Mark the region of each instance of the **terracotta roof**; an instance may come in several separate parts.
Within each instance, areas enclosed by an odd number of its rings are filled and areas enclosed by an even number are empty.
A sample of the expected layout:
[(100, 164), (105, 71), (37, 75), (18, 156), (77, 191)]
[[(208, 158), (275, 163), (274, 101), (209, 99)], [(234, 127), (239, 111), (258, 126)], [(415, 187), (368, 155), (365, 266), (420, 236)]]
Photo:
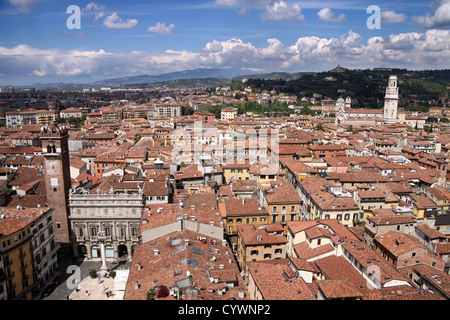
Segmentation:
[(284, 235), (279, 235), (269, 234), (265, 228), (260, 229), (253, 225), (242, 225), (238, 227), (238, 232), (243, 243), (247, 246), (273, 245), (278, 244), (282, 245), (287, 243), (287, 239)]
[(335, 299), (356, 298), (360, 298), (364, 296), (360, 291), (355, 288), (354, 284), (345, 280), (319, 280), (318, 285), (320, 290), (327, 299)]
[(225, 216), (241, 216), (264, 215), (268, 215), (268, 211), (264, 208), (259, 206), (259, 199), (244, 199), (230, 198), (228, 199), (224, 199), (223, 208)]
[(289, 265), (290, 261), (287, 257), (286, 259), (279, 259), (264, 261), (252, 261), (248, 262), (248, 269), (262, 295), (265, 300), (315, 300), (315, 297), (311, 290), (301, 276), (297, 278), (293, 275), (293, 272)]
[[(125, 291), (124, 300), (146, 300), (148, 290), (162, 285), (170, 289), (177, 287), (182, 290), (183, 300), (208, 300), (239, 299), (239, 291), (245, 292), (245, 288), (237, 266), (233, 258), (230, 246), (217, 239), (217, 245), (213, 245), (210, 241), (203, 242), (198, 240), (199, 234), (189, 230), (182, 230), (156, 239), (151, 242), (139, 244), (135, 248), (131, 267)], [(139, 287), (136, 291), (135, 282), (139, 283)], [(222, 295), (218, 294), (218, 290), (225, 291)], [(158, 250), (159, 255), (154, 255), (154, 250)], [(233, 283), (233, 286), (228, 286), (227, 283)], [(174, 299), (170, 295), (167, 299)], [(185, 245), (188, 240), (190, 245)], [(137, 265), (141, 265), (140, 271)]]
[(287, 182), (283, 179), (278, 179), (279, 183), (276, 183), (276, 187), (272, 188), (273, 192), (265, 196), (268, 204), (287, 203), (301, 203), (302, 201), (299, 195), (293, 185)]

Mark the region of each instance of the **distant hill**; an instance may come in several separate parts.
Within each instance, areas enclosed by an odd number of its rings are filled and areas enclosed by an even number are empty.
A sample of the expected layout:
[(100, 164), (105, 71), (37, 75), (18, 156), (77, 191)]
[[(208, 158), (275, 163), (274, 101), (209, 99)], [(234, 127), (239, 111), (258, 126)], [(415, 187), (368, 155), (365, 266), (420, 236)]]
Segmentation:
[[(245, 77), (239, 77), (239, 79), (245, 78), (249, 80), (244, 84), (239, 80), (233, 80), (232, 87), (239, 89), (246, 87), (252, 87), (255, 93), (276, 90), (281, 93), (294, 94), (300, 97), (312, 97), (317, 94), (323, 97), (336, 98), (350, 96), (354, 101), (353, 106), (357, 108), (382, 108), (387, 82), (390, 75), (397, 75), (399, 79), (399, 90), (403, 105), (414, 104), (428, 106), (429, 101), (436, 101), (450, 99), (450, 70), (425, 70), (419, 71), (390, 68), (377, 68), (370, 70), (351, 70), (339, 66), (329, 71), (313, 73), (304, 73), (294, 74), (284, 79), (280, 78), (283, 74), (278, 73)], [(293, 75), (299, 75), (294, 80)], [(274, 75), (276, 79), (269, 79)]]
[(208, 78), (196, 78), (198, 79), (192, 78), (194, 79), (182, 79), (167, 81), (151, 83), (138, 83), (123, 85), (122, 88), (134, 89), (135, 88), (144, 88), (155, 89), (159, 88), (176, 89), (186, 88), (187, 89), (204, 88), (204, 89), (220, 85), (224, 85), (229, 83), (230, 79)]
[[(200, 68), (198, 69), (188, 70), (161, 74), (157, 75), (144, 75), (124, 77), (107, 79), (89, 82), (89, 81), (78, 83), (63, 82), (42, 84), (41, 82), (30, 86), (28, 85), (23, 87), (45, 88), (72, 89), (111, 87), (130, 87), (131, 85), (154, 84), (158, 83), (158, 86), (163, 86), (165, 82), (170, 82), (178, 80), (207, 79), (215, 85), (218, 84), (222, 84), (224, 78), (229, 81), (235, 76), (240, 75), (244, 73), (231, 69), (212, 69)], [(216, 79), (216, 81), (212, 81), (211, 79)]]
[(242, 76), (234, 77), (233, 80), (253, 79), (266, 80), (287, 80), (285, 81), (295, 80), (299, 79), (305, 75), (314, 74), (314, 72), (299, 72), (295, 73), (277, 72), (271, 72), (273, 73), (259, 74), (246, 75)]
[(192, 70), (188, 70), (184, 71), (167, 73), (158, 75), (146, 75), (136, 76), (108, 79), (103, 80), (85, 84), (85, 86), (96, 87), (113, 87), (126, 85), (139, 84), (144, 84), (159, 83), (177, 80), (194, 79), (212, 78), (223, 79), (231, 79), (233, 74), (225, 69), (196, 69)]

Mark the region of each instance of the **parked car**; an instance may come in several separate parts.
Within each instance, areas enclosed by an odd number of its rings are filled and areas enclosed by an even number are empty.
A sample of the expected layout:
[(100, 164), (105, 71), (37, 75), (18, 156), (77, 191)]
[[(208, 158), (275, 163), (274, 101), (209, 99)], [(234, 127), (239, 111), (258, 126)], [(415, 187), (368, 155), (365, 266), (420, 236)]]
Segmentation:
[(45, 288), (41, 295), (41, 299), (42, 299), (49, 296), (56, 288), (58, 286), (56, 285), (52, 283), (53, 284), (51, 284)]
[(62, 278), (58, 276), (56, 277), (55, 277), (52, 283), (52, 284), (57, 285), (58, 285), (62, 282)]

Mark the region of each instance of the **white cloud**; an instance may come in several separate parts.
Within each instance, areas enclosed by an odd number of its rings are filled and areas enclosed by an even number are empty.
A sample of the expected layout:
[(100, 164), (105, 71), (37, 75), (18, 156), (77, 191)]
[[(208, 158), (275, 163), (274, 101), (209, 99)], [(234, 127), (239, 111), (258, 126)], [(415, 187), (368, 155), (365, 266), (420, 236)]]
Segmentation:
[(432, 3), (432, 9), (435, 10), (434, 14), (429, 13), (425, 15), (421, 16), (415, 16), (411, 19), (418, 24), (426, 28), (431, 28), (442, 27), (450, 25), (450, 0), (437, 0)]
[(304, 16), (301, 12), (301, 9), (298, 3), (291, 5), (282, 0), (271, 2), (266, 5), (266, 11), (260, 15), (263, 20), (268, 20), (277, 21), (290, 19), (295, 18), (300, 20), (304, 20)]
[(103, 23), (106, 28), (111, 29), (128, 29), (137, 27), (138, 21), (139, 20), (133, 19), (129, 19), (125, 21), (124, 21), (118, 16), (117, 12), (114, 12), (114, 13), (104, 19)]
[(29, 13), (31, 12), (31, 8), (36, 4), (36, 1), (34, 0), (8, 0), (9, 3), (16, 7), (19, 12), (24, 13)]
[(324, 22), (338, 22), (338, 23), (346, 21), (346, 19), (345, 14), (341, 14), (337, 17), (335, 17), (335, 12), (334, 12), (329, 8), (322, 8), (317, 14), (320, 20)]
[(309, 36), (298, 38), (294, 44), (288, 45), (275, 38), (268, 39), (266, 46), (258, 47), (251, 43), (235, 38), (224, 41), (215, 40), (208, 43), (199, 52), (168, 50), (164, 52), (138, 52), (110, 53), (103, 50), (93, 51), (48, 49), (44, 50), (22, 45), (10, 48), (0, 46), (0, 69), (4, 75), (2, 81), (9, 82), (19, 78), (21, 82), (34, 83), (31, 81), (69, 81), (88, 78), (100, 79), (147, 74), (156, 74), (200, 68), (229, 68), (245, 70), (278, 71), (294, 72), (299, 71), (317, 71), (328, 70), (339, 64), (349, 68), (362, 68), (389, 67), (415, 69), (450, 69), (450, 30), (433, 30), (422, 33), (416, 32), (396, 34), (386, 37), (373, 37), (366, 41), (358, 33), (351, 31), (339, 37), (332, 38)]
[(85, 8), (82, 9), (82, 14), (88, 16), (92, 15), (93, 16), (93, 20), (94, 22), (105, 16), (105, 7), (104, 5), (100, 5), (94, 2), (91, 2), (87, 4)]
[(176, 25), (172, 24), (171, 24), (168, 26), (167, 27), (165, 23), (158, 22), (155, 26), (152, 26), (147, 29), (147, 31), (151, 33), (164, 34), (171, 34)]
[(381, 22), (384, 23), (398, 23), (406, 21), (407, 17), (405, 14), (401, 13), (397, 13), (393, 11), (382, 11), (381, 14)]
[(32, 73), (32, 74), (37, 76), (42, 77), (48, 74), (44, 71), (36, 70), (35, 69)]

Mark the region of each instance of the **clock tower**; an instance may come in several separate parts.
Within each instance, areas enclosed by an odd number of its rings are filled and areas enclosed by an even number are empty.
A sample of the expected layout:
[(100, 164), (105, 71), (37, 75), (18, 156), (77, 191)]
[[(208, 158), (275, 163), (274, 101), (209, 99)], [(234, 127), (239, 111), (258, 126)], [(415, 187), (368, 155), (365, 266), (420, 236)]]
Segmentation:
[(40, 137), (42, 144), (42, 151), (44, 158), (44, 171), (46, 191), (47, 201), (48, 206), (54, 209), (52, 213), (55, 236), (55, 241), (61, 244), (62, 250), (64, 245), (70, 245), (70, 227), (68, 217), (69, 213), (68, 200), (68, 194), (71, 187), (69, 150), (68, 145), (68, 130), (64, 127), (60, 127), (54, 124), (41, 128), (41, 133)]
[(388, 86), (386, 89), (383, 118), (385, 124), (393, 124), (397, 123), (397, 112), (399, 96), (397, 75), (391, 75), (389, 79)]

